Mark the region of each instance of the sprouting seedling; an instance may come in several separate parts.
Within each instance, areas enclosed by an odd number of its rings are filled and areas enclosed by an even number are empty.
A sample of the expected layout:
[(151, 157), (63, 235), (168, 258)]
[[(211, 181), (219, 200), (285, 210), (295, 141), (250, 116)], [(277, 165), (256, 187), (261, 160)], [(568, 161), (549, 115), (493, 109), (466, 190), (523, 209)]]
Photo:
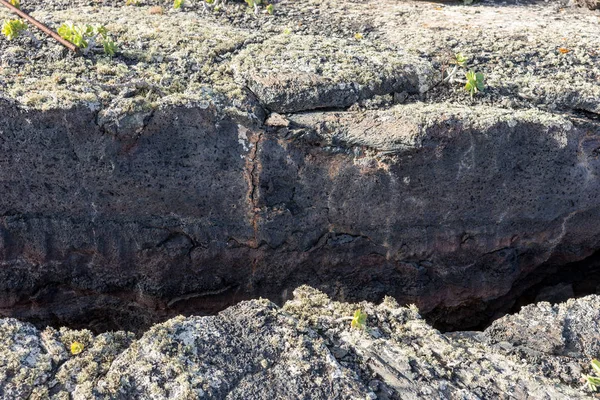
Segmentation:
[(67, 40), (74, 44), (78, 47), (84, 49), (88, 47), (88, 42), (86, 39), (86, 34), (91, 26), (87, 26), (75, 25), (69, 21), (68, 23), (64, 23), (58, 28), (57, 32), (62, 38)]
[(363, 329), (367, 326), (366, 325), (367, 314), (362, 312), (359, 308), (358, 310), (356, 310), (353, 317), (352, 316), (351, 326), (352, 328)]
[[(248, 6), (254, 10), (254, 14), (257, 15), (259, 14), (259, 6), (265, 4), (266, 4), (266, 0), (244, 0), (247, 4)], [(272, 14), (274, 10), (274, 8), (272, 4), (268, 4), (265, 6), (267, 13)]]
[(75, 25), (70, 22), (61, 25), (57, 31), (60, 36), (74, 44), (78, 47), (87, 50), (93, 47), (97, 43), (101, 44), (105, 53), (111, 57), (115, 55), (117, 48), (116, 44), (110, 37), (107, 29), (103, 26), (94, 27), (90, 25)]
[(600, 361), (593, 359), (591, 362), (592, 369), (594, 370), (595, 376), (589, 375), (584, 375), (586, 382), (584, 387), (588, 387), (591, 391), (596, 391), (598, 386), (600, 386)]
[(483, 73), (479, 72), (476, 73), (472, 70), (468, 70), (465, 75), (467, 80), (465, 88), (469, 93), (472, 98), (475, 93), (484, 91), (484, 77)]
[(184, 0), (174, 0), (174, 5), (172, 6), (176, 9), (180, 9), (183, 6), (184, 2)]
[(112, 57), (114, 56), (117, 50), (117, 47), (115, 43), (109, 35), (106, 27), (102, 26), (98, 26), (92, 30), (92, 34), (96, 35), (103, 47), (104, 53)]
[(468, 58), (466, 57), (461, 53), (456, 53), (454, 56), (453, 63), (458, 66), (465, 68), (467, 67)]
[(111, 57), (112, 57), (116, 54), (117, 48), (116, 43), (110, 38), (106, 37), (100, 41), (103, 47), (104, 52)]
[[(466, 78), (465, 88), (472, 98), (475, 94), (484, 90), (484, 75), (480, 72), (475, 73), (472, 69), (470, 69), (464, 73)], [(453, 82), (456, 75), (460, 69), (464, 70), (468, 69), (468, 61), (470, 60), (461, 53), (456, 53), (449, 62), (454, 65), (452, 69), (440, 83)], [(442, 75), (444, 75), (444, 70), (442, 70)]]
[(70, 349), (72, 355), (77, 355), (81, 353), (84, 349), (84, 345), (81, 342), (75, 341), (71, 344)]
[(26, 24), (18, 18), (13, 20), (8, 20), (3, 23), (1, 31), (3, 35), (7, 37), (8, 40), (12, 40), (16, 38), (23, 32), (27, 29), (27, 24)]
[(452, 69), (448, 74), (443, 80), (443, 82), (448, 82), (448, 81), (452, 82), (455, 76), (459, 70), (459, 68), (467, 68), (468, 58), (466, 57), (461, 53), (456, 53), (449, 62), (454, 65)]
[(225, 0), (204, 0), (203, 5), (205, 10), (209, 9), (209, 8), (216, 12), (220, 11), (224, 6)]
[(261, 5), (262, 0), (245, 0), (249, 7), (254, 9), (254, 14), (257, 15), (258, 15), (258, 7), (260, 3)]
[(20, 9), (20, 0), (9, 0), (9, 3), (13, 6), (19, 9)]

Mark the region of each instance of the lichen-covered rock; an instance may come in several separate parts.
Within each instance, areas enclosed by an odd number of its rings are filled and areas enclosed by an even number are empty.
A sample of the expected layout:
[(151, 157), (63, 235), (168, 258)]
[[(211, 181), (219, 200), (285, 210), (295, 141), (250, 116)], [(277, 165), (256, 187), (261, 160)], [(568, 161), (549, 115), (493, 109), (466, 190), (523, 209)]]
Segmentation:
[[(54, 28), (67, 20), (77, 24), (105, 25), (119, 44), (119, 56), (114, 58), (91, 53), (86, 58), (69, 54), (59, 45), (52, 42), (44, 42), (41, 48), (33, 45), (28, 38), (22, 37), (12, 41), (0, 38), (0, 93), (26, 107), (45, 110), (66, 109), (82, 105), (100, 113), (99, 122), (104, 125), (111, 121), (118, 125), (128, 124), (118, 120), (142, 112), (147, 113), (161, 106), (193, 104), (203, 107), (216, 104), (223, 110), (233, 107), (251, 114), (260, 113), (255, 102), (227, 73), (228, 67), (222, 60), (247, 42), (252, 42), (244, 31), (200, 20), (190, 13), (154, 14), (147, 8), (127, 7), (125, 14), (121, 8), (104, 7), (100, 10), (84, 6), (47, 13), (44, 8), (31, 14)], [(191, 33), (178, 38), (170, 34), (160, 34), (165, 27)], [(6, 9), (0, 9), (0, 21), (10, 16)], [(143, 118), (137, 125), (143, 125)], [(110, 128), (112, 134), (116, 128)]]
[(34, 326), (11, 319), (2, 319), (0, 323), (0, 398), (7, 399), (29, 398), (35, 394), (47, 393), (46, 384), (51, 378), (53, 367), (52, 355), (48, 353), (44, 347), (42, 335)]
[(353, 373), (342, 368), (328, 350), (323, 341), (316, 333), (299, 330), (295, 319), (284, 314), (272, 303), (265, 300), (245, 302), (230, 308), (214, 317), (203, 317), (177, 318), (152, 328), (117, 360), (113, 364), (110, 370), (98, 384), (98, 393), (109, 398), (226, 398), (230, 399), (319, 398), (360, 398), (366, 388)]
[(571, 299), (564, 303), (555, 305), (543, 302), (524, 307), (519, 313), (496, 320), (485, 332), (485, 338), (488, 343), (495, 344), (506, 352), (525, 358), (530, 363), (537, 366), (544, 375), (557, 378), (575, 385), (581, 378), (581, 371), (583, 367), (587, 367), (589, 360), (596, 358), (600, 355), (600, 296), (592, 295), (578, 299)]
[(423, 93), (433, 85), (436, 74), (429, 63), (411, 54), (365, 41), (323, 38), (316, 36), (280, 35), (269, 39), (265, 42), (246, 46), (233, 60), (232, 67), (237, 77), (243, 80), (269, 111), (278, 112), (295, 112), (323, 108), (342, 108), (377, 95), (392, 94), (396, 92)]
[[(61, 394), (71, 393), (74, 398), (82, 398), (82, 391), (94, 387), (98, 379), (106, 373), (114, 359), (132, 343), (133, 334), (122, 332), (106, 333), (95, 336), (88, 330), (75, 331), (62, 328), (58, 331), (50, 327), (41, 332), (31, 325), (12, 319), (0, 320), (0, 399), (33, 399), (62, 398)], [(80, 354), (71, 354), (71, 345), (76, 342), (81, 343), (84, 347), (84, 352)]]
[[(514, 321), (525, 321), (526, 328), (504, 339), (515, 342), (515, 335), (548, 335), (547, 330), (556, 319), (549, 317), (547, 305), (529, 307), (522, 313), (499, 320), (483, 335), (470, 332), (443, 334), (432, 328), (422, 319), (415, 307), (399, 307), (395, 300), (387, 298), (379, 305), (365, 302), (358, 304), (333, 302), (323, 293), (308, 287), (296, 289), (294, 299), (281, 308), (265, 300), (243, 302), (215, 316), (205, 317), (178, 317), (152, 327), (137, 340), (122, 332), (106, 333), (96, 336), (87, 331), (56, 330), (49, 328), (42, 332), (28, 324), (9, 319), (0, 321), (0, 398), (65, 399), (320, 399), (494, 399), (503, 398), (526, 399), (578, 399), (588, 395), (575, 380), (559, 374), (550, 377), (538, 362), (506, 351), (506, 347), (492, 344), (489, 338), (499, 339), (499, 326), (511, 327)], [(599, 298), (591, 296), (555, 307), (561, 318), (584, 316), (586, 321), (575, 325), (561, 335), (559, 330), (554, 331), (553, 339), (576, 343), (576, 337), (595, 336), (597, 324), (591, 322), (597, 313)], [(585, 366), (589, 361), (588, 354), (564, 353), (560, 363)], [(352, 328), (350, 322), (356, 308), (369, 315), (363, 328)], [(79, 354), (70, 354), (67, 350), (74, 341), (82, 343), (85, 349)], [(542, 343), (529, 341), (530, 350), (545, 351)]]
[[(342, 364), (358, 370), (363, 379), (370, 379), (370, 387), (378, 387), (377, 398), (426, 399), (446, 398), (451, 399), (541, 398), (558, 399), (578, 398), (586, 396), (557, 380), (544, 380), (540, 372), (521, 362), (518, 358), (506, 356), (486, 344), (474, 333), (468, 332), (445, 335), (427, 325), (420, 317), (416, 308), (401, 308), (392, 298), (387, 298), (378, 306), (365, 302), (354, 305), (330, 301), (324, 294), (304, 286), (296, 291), (294, 300), (287, 303), (283, 309), (291, 313), (327, 338), (333, 353), (342, 355)], [(349, 327), (348, 321), (342, 322), (339, 316), (352, 315), (357, 308), (369, 314), (365, 330), (361, 332)], [(536, 320), (538, 316), (531, 316), (532, 321)]]
[(578, 5), (578, 6), (585, 7), (589, 8), (591, 10), (595, 10), (600, 9), (600, 1), (596, 0), (574, 0), (574, 3)]

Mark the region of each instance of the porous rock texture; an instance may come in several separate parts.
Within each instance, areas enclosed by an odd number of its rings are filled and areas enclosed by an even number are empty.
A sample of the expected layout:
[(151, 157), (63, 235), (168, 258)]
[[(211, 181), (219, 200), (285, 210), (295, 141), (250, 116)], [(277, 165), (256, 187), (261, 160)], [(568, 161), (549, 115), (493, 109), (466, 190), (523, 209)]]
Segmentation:
[[(32, 30), (39, 43), (26, 36), (10, 41), (0, 37), (0, 314), (35, 322), (87, 327), (96, 331), (117, 328), (136, 330), (178, 313), (212, 313), (240, 300), (262, 295), (281, 305), (299, 283), (311, 284), (340, 299), (377, 301), (390, 294), (402, 304), (414, 303), (430, 318), (447, 327), (475, 326), (508, 309), (518, 295), (558, 265), (585, 259), (599, 249), (600, 165), (600, 39), (597, 12), (556, 2), (445, 4), (393, 0), (345, 1), (280, 1), (273, 15), (249, 13), (244, 3), (230, 2), (218, 13), (202, 2), (188, 1), (181, 11), (172, 10), (171, 2), (143, 0), (141, 6), (125, 6), (123, 1), (22, 1), (22, 7), (54, 29), (64, 22), (105, 24), (120, 49), (115, 59), (92, 50), (78, 57)], [(465, 91), (463, 73), (453, 82), (440, 83), (441, 71), (451, 69), (452, 56), (461, 51), (472, 67), (485, 74), (486, 90), (471, 98)], [(11, 17), (2, 8), (0, 20)]]
[[(43, 331), (14, 319), (0, 320), (0, 398), (57, 399), (373, 399), (570, 399), (593, 398), (580, 381), (583, 372), (588, 373), (590, 357), (597, 353), (600, 310), (600, 297), (595, 295), (553, 306), (543, 303), (526, 307), (521, 313), (498, 320), (485, 333), (465, 332), (443, 334), (429, 326), (419, 315), (416, 307), (403, 308), (387, 296), (380, 305), (365, 302), (354, 304), (332, 302), (323, 292), (304, 286), (295, 291), (294, 299), (281, 308), (266, 300), (244, 301), (214, 316), (198, 317), (178, 317), (154, 326), (137, 339), (131, 333), (113, 332), (94, 336), (90, 331), (48, 328)], [(363, 328), (351, 328), (349, 319), (357, 307), (369, 315)], [(69, 350), (73, 341), (84, 345), (83, 352), (73, 355)]]

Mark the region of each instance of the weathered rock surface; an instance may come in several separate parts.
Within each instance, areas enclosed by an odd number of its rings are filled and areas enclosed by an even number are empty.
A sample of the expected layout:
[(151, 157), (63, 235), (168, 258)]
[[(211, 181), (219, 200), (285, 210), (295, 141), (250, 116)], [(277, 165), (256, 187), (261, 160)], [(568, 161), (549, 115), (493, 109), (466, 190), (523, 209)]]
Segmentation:
[[(146, 6), (124, 8), (121, 1), (90, 7), (87, 1), (22, 2), (36, 17), (54, 27), (65, 21), (106, 24), (121, 49), (113, 60), (94, 53), (76, 58), (46, 39), (37, 46), (26, 36), (0, 45), (0, 314), (44, 324), (73, 324), (99, 331), (115, 328), (137, 330), (179, 313), (212, 313), (245, 298), (263, 296), (281, 304), (299, 283), (308, 283), (339, 299), (378, 300), (389, 294), (402, 303), (414, 303), (442, 327), (475, 326), (510, 308), (516, 297), (559, 265), (585, 259), (600, 249), (599, 198), (600, 138), (600, 43), (598, 13), (557, 3), (450, 5), (385, 0), (361, 1), (278, 2), (274, 16), (254, 16), (241, 4), (229, 4), (221, 14), (205, 11), (201, 3), (191, 3), (178, 13), (159, 1), (148, 1)], [(439, 84), (440, 74), (456, 52), (463, 52), (486, 77), (486, 90), (471, 99), (462, 88), (465, 83)], [(163, 4), (162, 12), (149, 5)], [(0, 20), (10, 16), (0, 9)]]
[(360, 101), (369, 99), (375, 96), (406, 92), (411, 94), (424, 92), (434, 85), (434, 72), (430, 63), (412, 54), (402, 52), (397, 49), (384, 47), (375, 43), (365, 43), (354, 39), (324, 38), (320, 36), (299, 36), (283, 35), (269, 39), (268, 43), (252, 44), (247, 46), (234, 58), (232, 68), (237, 78), (247, 82), (248, 87), (261, 101), (266, 108), (275, 112), (293, 112), (323, 108), (339, 108), (348, 107)]
[(600, 9), (600, 1), (596, 0), (575, 0), (574, 3), (582, 7), (586, 7), (592, 10)]
[[(591, 397), (579, 381), (583, 372), (588, 372), (590, 357), (598, 351), (600, 296), (591, 296), (555, 306), (544, 303), (527, 307), (519, 314), (498, 320), (485, 333), (461, 332), (445, 335), (427, 325), (414, 306), (404, 308), (388, 297), (379, 305), (364, 302), (359, 305), (333, 302), (324, 294), (308, 287), (301, 287), (282, 310), (267, 300), (254, 300), (240, 303), (212, 317), (178, 317), (153, 327), (137, 339), (125, 332), (106, 333), (95, 336), (88, 331), (48, 328), (43, 331), (14, 319), (0, 319), (0, 398), (59, 399), (65, 398), (82, 399), (333, 399), (575, 399)], [(368, 314), (365, 330), (352, 328), (348, 319), (358, 307)], [(82, 353), (73, 356), (68, 350), (75, 340), (85, 345)]]

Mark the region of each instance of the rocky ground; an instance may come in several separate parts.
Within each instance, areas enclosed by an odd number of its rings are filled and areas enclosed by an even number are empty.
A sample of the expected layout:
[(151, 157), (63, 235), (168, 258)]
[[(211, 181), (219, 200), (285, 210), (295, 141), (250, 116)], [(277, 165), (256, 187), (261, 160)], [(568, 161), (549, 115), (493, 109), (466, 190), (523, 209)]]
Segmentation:
[[(106, 25), (119, 49), (112, 59), (97, 49), (75, 56), (35, 31), (12, 41), (0, 37), (0, 316), (0, 335), (0, 398), (206, 398), (569, 399), (590, 397), (580, 379), (598, 353), (599, 296), (592, 295), (557, 305), (539, 303), (497, 320), (482, 333), (465, 330), (486, 324), (511, 309), (525, 292), (573, 264), (597, 268), (600, 245), (600, 15), (597, 0), (462, 3), (383, 0), (279, 1), (273, 15), (249, 12), (244, 3), (231, 1), (219, 11), (192, 0), (176, 11), (170, 2), (141, 0), (141, 6), (124, 6), (125, 1), (21, 0), (22, 8), (55, 29), (64, 22)], [(465, 54), (471, 67), (485, 75), (485, 90), (471, 97), (464, 89), (464, 70), (451, 82), (441, 82), (457, 53)], [(568, 283), (554, 282), (529, 297), (559, 298), (580, 295)], [(351, 329), (349, 319), (358, 307), (368, 314), (366, 329)], [(458, 332), (441, 334), (418, 314), (435, 324)], [(84, 344), (80, 354), (69, 353), (73, 342)], [(212, 314), (236, 303), (217, 315), (168, 318), (178, 315)], [(600, 281), (588, 284), (588, 293), (598, 292)], [(48, 324), (90, 329), (41, 328)], [(6, 9), (0, 9), (0, 20), (12, 18)], [(382, 304), (337, 302), (366, 300)], [(269, 300), (238, 301), (263, 296)]]
[[(589, 260), (600, 248), (600, 121), (600, 58), (599, 11), (557, 1), (448, 3), (391, 0), (276, 2), (273, 15), (250, 12), (243, 2), (230, 2), (218, 12), (192, 0), (176, 11), (170, 2), (144, 1), (137, 7), (114, 1), (22, 1), (22, 8), (55, 29), (64, 22), (105, 25), (120, 49), (112, 59), (96, 49), (76, 56), (34, 31), (12, 41), (0, 39), (0, 314), (38, 323), (88, 327), (96, 332), (116, 328), (141, 330), (178, 313), (211, 314), (243, 299), (262, 296), (282, 305), (299, 283), (310, 284), (341, 300), (379, 300), (389, 294), (403, 304), (415, 303), (436, 325), (452, 329), (481, 326), (510, 309), (526, 290), (567, 264)], [(464, 89), (464, 70), (452, 82), (441, 82), (457, 52), (465, 55), (471, 68), (484, 74), (485, 90), (471, 97)], [(2, 8), (0, 20), (12, 17)]]
[[(121, 54), (113, 61), (98, 57), (79, 58), (66, 56), (61, 48), (34, 32), (43, 41), (36, 47), (29, 38), (0, 42), (3, 56), (0, 88), (23, 103), (35, 107), (65, 107), (83, 101), (94, 107), (114, 106), (120, 109), (131, 104), (114, 104), (114, 100), (123, 97), (154, 102), (180, 103), (219, 93), (229, 97), (235, 106), (247, 111), (245, 87), (252, 89), (263, 106), (272, 111), (300, 111), (326, 107), (346, 107), (356, 104), (368, 107), (380, 107), (398, 100), (492, 105), (510, 109), (534, 106), (550, 110), (598, 112), (599, 40), (597, 33), (598, 13), (559, 2), (477, 2), (473, 4), (391, 1), (348, 2), (335, 0), (307, 2), (284, 1), (276, 3), (274, 15), (253, 15), (244, 4), (231, 2), (220, 12), (208, 11), (201, 1), (187, 1), (183, 11), (172, 10), (171, 2), (143, 0), (140, 7), (124, 7), (121, 1), (42, 1), (23, 1), (23, 8), (54, 28), (66, 21), (107, 25), (121, 48)], [(440, 71), (450, 68), (451, 57), (459, 51), (468, 57), (472, 66), (485, 74), (487, 89), (472, 102), (459, 85), (438, 85)], [(300, 97), (294, 106), (273, 102), (273, 95), (281, 98)], [(301, 93), (312, 88), (322, 97), (306, 102)], [(336, 97), (334, 104), (322, 96)], [(0, 19), (10, 15), (2, 9)], [(391, 95), (405, 92), (408, 97)], [(284, 80), (294, 76), (294, 83)]]
[[(499, 319), (484, 332), (457, 332), (444, 335), (429, 326), (414, 307), (402, 308), (390, 297), (378, 305), (367, 303), (353, 304), (334, 302), (321, 292), (306, 286), (295, 290), (293, 299), (280, 308), (266, 300), (254, 300), (240, 303), (214, 316), (204, 317), (178, 317), (153, 327), (139, 337), (123, 332), (109, 332), (94, 336), (90, 331), (48, 328), (42, 331), (29, 324), (12, 319), (0, 320), (0, 398), (7, 399), (198, 399), (569, 399), (592, 398), (592, 393), (583, 387), (581, 375), (589, 372), (589, 361), (598, 355), (599, 345), (600, 297), (594, 295), (553, 306), (548, 303), (527, 306), (518, 314)], [(364, 328), (352, 328), (349, 321), (357, 308), (368, 314)], [(72, 355), (70, 348), (75, 341), (84, 345), (82, 353)]]

